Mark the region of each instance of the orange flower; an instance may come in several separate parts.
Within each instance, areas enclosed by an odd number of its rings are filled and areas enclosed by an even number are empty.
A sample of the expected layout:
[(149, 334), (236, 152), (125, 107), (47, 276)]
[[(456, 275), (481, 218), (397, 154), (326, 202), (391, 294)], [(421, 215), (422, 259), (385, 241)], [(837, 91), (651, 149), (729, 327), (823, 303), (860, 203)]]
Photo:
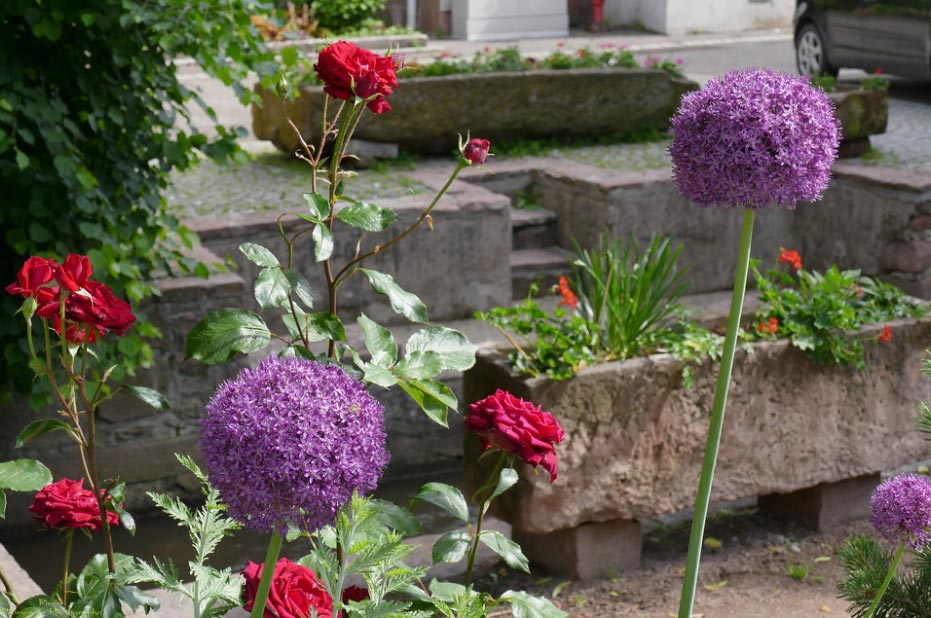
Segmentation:
[(778, 330), (778, 326), (779, 322), (777, 318), (773, 317), (770, 317), (767, 322), (759, 322), (756, 326), (759, 333), (762, 334), (767, 333), (772, 334), (776, 334)]
[(887, 324), (885, 324), (882, 332), (877, 339), (881, 342), (891, 342), (893, 337), (891, 327)]
[(790, 264), (794, 270), (798, 270), (802, 268), (802, 263), (800, 255), (796, 250), (788, 250), (784, 248), (781, 248), (779, 257), (777, 262)]
[(578, 299), (569, 286), (568, 279), (564, 276), (559, 277), (559, 292), (561, 296), (559, 303), (561, 305), (567, 306), (571, 311), (575, 311), (578, 304)]

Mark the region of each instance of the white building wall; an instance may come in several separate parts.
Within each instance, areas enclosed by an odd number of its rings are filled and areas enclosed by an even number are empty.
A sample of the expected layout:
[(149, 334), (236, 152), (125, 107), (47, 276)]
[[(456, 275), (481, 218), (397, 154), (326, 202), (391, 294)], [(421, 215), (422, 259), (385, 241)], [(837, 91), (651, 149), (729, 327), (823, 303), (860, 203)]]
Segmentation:
[(452, 0), (452, 25), (454, 37), (469, 40), (502, 40), (532, 37), (563, 37), (568, 35), (568, 0)]
[(638, 24), (648, 29), (668, 34), (682, 34), (698, 32), (721, 32), (763, 28), (786, 27), (790, 24), (795, 7), (795, 0), (605, 0), (605, 17), (612, 25), (627, 24)]
[(634, 25), (658, 32), (665, 32), (666, 24), (666, 0), (605, 0), (604, 9), (604, 18), (609, 25)]

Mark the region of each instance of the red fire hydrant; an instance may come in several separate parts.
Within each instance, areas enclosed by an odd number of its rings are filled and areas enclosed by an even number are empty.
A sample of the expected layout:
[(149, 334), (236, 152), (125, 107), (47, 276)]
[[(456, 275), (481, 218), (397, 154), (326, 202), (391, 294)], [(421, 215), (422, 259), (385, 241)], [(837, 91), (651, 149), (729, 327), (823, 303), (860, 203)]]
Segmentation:
[(601, 32), (607, 30), (603, 21), (603, 14), (604, 0), (592, 0), (592, 21), (589, 27), (590, 31)]

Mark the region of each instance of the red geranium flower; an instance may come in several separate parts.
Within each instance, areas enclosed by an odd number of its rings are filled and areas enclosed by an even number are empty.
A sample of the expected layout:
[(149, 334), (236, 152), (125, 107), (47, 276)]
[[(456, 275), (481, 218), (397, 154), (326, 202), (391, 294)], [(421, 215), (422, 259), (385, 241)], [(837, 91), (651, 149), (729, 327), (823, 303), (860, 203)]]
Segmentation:
[(893, 338), (891, 326), (887, 324), (885, 324), (882, 333), (879, 335), (878, 340), (885, 343), (887, 342), (891, 342)]
[(778, 260), (781, 263), (786, 263), (791, 265), (793, 269), (798, 270), (802, 268), (802, 263), (800, 255), (797, 251), (781, 248)]
[[(63, 478), (42, 488), (36, 495), (32, 505), (27, 509), (32, 512), (35, 519), (55, 528), (85, 528), (96, 531), (102, 526), (98, 502), (91, 490), (83, 488), (84, 479), (74, 480)], [(119, 524), (119, 516), (115, 513), (107, 511), (108, 524), (115, 525)]]
[[(307, 618), (311, 613), (311, 607), (316, 613), (317, 618), (332, 618), (333, 599), (311, 569), (292, 562), (286, 558), (281, 558), (276, 563), (264, 611), (263, 618)], [(243, 573), (245, 580), (245, 610), (251, 611), (265, 565), (249, 561)]]
[(572, 311), (576, 310), (578, 303), (578, 298), (570, 287), (567, 278), (564, 276), (560, 276), (559, 281), (559, 292), (561, 296), (559, 303), (561, 305), (567, 306)]
[(314, 67), (316, 73), (324, 84), (324, 91), (335, 98), (349, 101), (354, 94), (364, 99), (375, 97), (366, 104), (373, 113), (380, 114), (391, 110), (391, 106), (385, 98), (397, 88), (396, 65), (395, 59), (389, 56), (379, 56), (350, 42), (338, 41), (322, 50)]
[(480, 436), (483, 450), (487, 450), (493, 446), (519, 457), (525, 462), (533, 466), (540, 466), (550, 473), (552, 483), (557, 477), (557, 461), (554, 446), (563, 441), (566, 436), (554, 416), (532, 403), (516, 397), (509, 393), (499, 389), (492, 395), (469, 406), (469, 412), (464, 421), (465, 429), (476, 432)]

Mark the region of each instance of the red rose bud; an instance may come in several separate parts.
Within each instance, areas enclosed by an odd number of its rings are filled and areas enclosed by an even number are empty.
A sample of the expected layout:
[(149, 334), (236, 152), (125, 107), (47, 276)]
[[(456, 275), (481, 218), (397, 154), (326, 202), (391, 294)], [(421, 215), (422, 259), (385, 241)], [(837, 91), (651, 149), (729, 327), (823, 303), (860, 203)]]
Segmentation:
[(479, 138), (472, 138), (463, 149), (462, 153), (465, 159), (469, 161), (471, 165), (480, 165), (484, 163), (489, 153), (490, 145), (490, 140)]
[(550, 483), (557, 479), (557, 461), (554, 446), (563, 441), (565, 434), (554, 417), (532, 403), (516, 397), (509, 393), (499, 389), (492, 395), (469, 406), (469, 412), (464, 421), (465, 428), (480, 435), (483, 450), (494, 447), (517, 456), (530, 465), (543, 467), (551, 476)]
[[(32, 505), (27, 509), (32, 512), (35, 519), (55, 528), (84, 528), (96, 531), (102, 526), (98, 502), (91, 490), (82, 488), (84, 479), (74, 480), (64, 478), (46, 486), (37, 493)], [(115, 525), (119, 524), (119, 516), (115, 513), (107, 511), (108, 524)]]
[(38, 305), (37, 314), (46, 318), (54, 315), (58, 308), (59, 296), (59, 287), (49, 285), (56, 282), (55, 273), (59, 266), (54, 260), (34, 256), (27, 259), (17, 274), (17, 281), (9, 285), (5, 289), (9, 294), (35, 298)]
[[(313, 609), (317, 618), (332, 618), (333, 601), (323, 584), (317, 580), (315, 573), (309, 568), (296, 564), (286, 558), (282, 558), (276, 563), (264, 611), (263, 618), (307, 618)], [(243, 573), (245, 580), (245, 600), (244, 609), (248, 611), (252, 609), (265, 565), (249, 561)]]
[(391, 107), (385, 98), (397, 88), (396, 65), (394, 58), (387, 56), (380, 56), (346, 41), (338, 41), (322, 50), (314, 67), (316, 73), (324, 84), (324, 91), (332, 97), (348, 101), (356, 95), (364, 99), (376, 97), (367, 103), (367, 107), (376, 114), (390, 111)]

